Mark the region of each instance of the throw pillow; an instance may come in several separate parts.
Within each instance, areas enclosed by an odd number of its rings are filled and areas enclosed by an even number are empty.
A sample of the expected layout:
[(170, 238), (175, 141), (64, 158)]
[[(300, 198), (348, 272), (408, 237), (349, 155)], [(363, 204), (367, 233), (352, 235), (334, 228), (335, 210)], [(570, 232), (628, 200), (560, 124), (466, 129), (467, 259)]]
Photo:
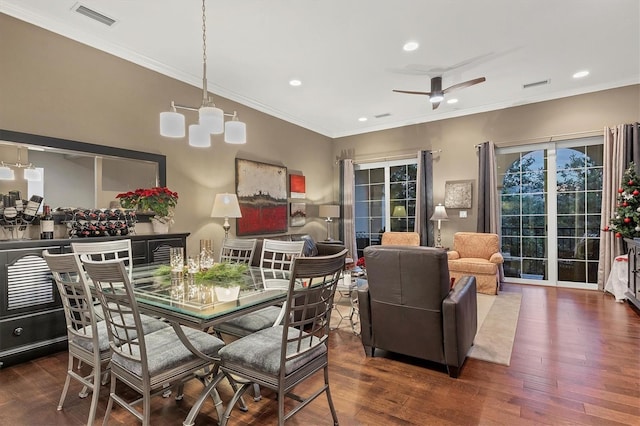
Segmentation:
[(318, 249), (316, 243), (313, 238), (309, 235), (305, 235), (300, 238), (304, 241), (303, 254), (303, 256), (308, 257), (317, 256), (318, 254)]

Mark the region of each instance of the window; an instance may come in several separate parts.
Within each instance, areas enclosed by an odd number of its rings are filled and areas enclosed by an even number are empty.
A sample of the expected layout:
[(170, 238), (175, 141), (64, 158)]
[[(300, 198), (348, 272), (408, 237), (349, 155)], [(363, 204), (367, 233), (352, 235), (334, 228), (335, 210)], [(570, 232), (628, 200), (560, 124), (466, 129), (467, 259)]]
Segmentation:
[(415, 221), (417, 159), (409, 159), (380, 163), (359, 164), (355, 165), (355, 225), (358, 257), (362, 257), (364, 247), (380, 244), (381, 235), (385, 230), (398, 231), (414, 231)]

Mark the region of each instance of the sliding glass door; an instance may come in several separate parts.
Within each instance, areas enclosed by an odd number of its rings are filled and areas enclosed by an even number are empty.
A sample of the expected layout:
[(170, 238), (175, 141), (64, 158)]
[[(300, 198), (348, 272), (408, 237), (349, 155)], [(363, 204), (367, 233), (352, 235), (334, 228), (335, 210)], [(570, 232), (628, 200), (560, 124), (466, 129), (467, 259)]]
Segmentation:
[(380, 244), (381, 235), (385, 230), (398, 231), (414, 231), (415, 221), (417, 161), (413, 159), (377, 163), (361, 164), (355, 165), (355, 223), (358, 257), (362, 257), (364, 247)]
[(501, 197), (501, 216), (502, 248), (505, 259), (504, 270), (507, 281), (597, 289), (597, 268), (599, 249), (600, 216), (602, 185), (602, 138), (586, 138), (568, 141), (520, 147), (501, 148), (497, 150), (499, 190)]

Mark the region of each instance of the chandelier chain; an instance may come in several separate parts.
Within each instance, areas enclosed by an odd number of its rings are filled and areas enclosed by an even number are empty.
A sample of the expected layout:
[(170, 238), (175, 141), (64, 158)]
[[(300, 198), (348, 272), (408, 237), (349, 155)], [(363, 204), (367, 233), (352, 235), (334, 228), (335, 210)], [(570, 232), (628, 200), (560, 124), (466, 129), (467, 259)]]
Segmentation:
[(207, 70), (207, 65), (206, 63), (207, 59), (206, 48), (207, 50), (206, 37), (206, 14), (205, 1), (207, 0), (202, 0), (202, 29), (203, 51), (203, 96), (202, 107), (206, 106), (210, 103), (208, 94), (207, 81), (207, 76), (206, 78)]

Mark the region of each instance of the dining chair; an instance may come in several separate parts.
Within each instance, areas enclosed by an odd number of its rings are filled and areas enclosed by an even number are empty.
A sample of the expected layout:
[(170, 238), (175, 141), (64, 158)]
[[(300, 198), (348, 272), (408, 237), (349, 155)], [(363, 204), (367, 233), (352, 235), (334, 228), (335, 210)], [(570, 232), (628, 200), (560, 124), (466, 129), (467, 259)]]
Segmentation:
[[(92, 425), (94, 421), (99, 394), (102, 373), (107, 371), (110, 358), (109, 341), (105, 322), (99, 320), (95, 312), (90, 287), (78, 255), (74, 253), (58, 254), (53, 254), (44, 249), (43, 256), (51, 272), (61, 298), (67, 329), (69, 359), (67, 373), (61, 397), (57, 409), (62, 411), (71, 380), (74, 379), (83, 384), (83, 388), (78, 395), (82, 398), (88, 397), (88, 389), (93, 393), (89, 413), (87, 424)], [(144, 315), (143, 322), (144, 333), (152, 332), (170, 326), (164, 322)], [(88, 376), (82, 376), (74, 370), (74, 362), (78, 359), (78, 370), (83, 362), (93, 370)], [(128, 317), (126, 322), (131, 322), (132, 318)]]
[[(221, 426), (225, 426), (229, 420), (232, 407), (248, 388), (255, 384), (272, 389), (277, 393), (278, 407), (278, 424), (283, 425), (285, 421), (323, 393), (326, 394), (334, 424), (338, 425), (338, 419), (331, 397), (328, 370), (328, 340), (330, 316), (337, 284), (342, 272), (348, 249), (333, 255), (310, 257), (296, 257), (293, 262), (285, 308), (283, 323), (254, 333), (230, 343), (220, 350), (221, 369), (236, 378), (241, 385), (234, 395), (221, 421)], [(324, 383), (322, 387), (304, 397), (291, 393), (295, 387), (319, 371), (324, 371)], [(300, 402), (296, 407), (285, 413), (285, 397)]]
[[(132, 414), (146, 426), (150, 423), (150, 403), (151, 397), (164, 393), (167, 387), (180, 386), (191, 379), (198, 378), (205, 384), (206, 392), (201, 395), (194, 405), (195, 413), (209, 394), (214, 400), (219, 417), (221, 416), (221, 401), (214, 386), (225, 376), (219, 372), (214, 379), (209, 374), (217, 369), (218, 352), (224, 345), (223, 341), (205, 332), (184, 326), (176, 325), (147, 334), (143, 333), (141, 317), (130, 280), (123, 261), (118, 259), (102, 261), (91, 260), (88, 256), (81, 256), (82, 263), (96, 290), (104, 312), (111, 352), (111, 378), (110, 395), (103, 424), (107, 424), (114, 402)], [(130, 402), (120, 393), (123, 389), (116, 385), (119, 380), (140, 394), (140, 398)], [(135, 408), (142, 402), (142, 414)], [(129, 316), (133, 317), (133, 324), (125, 319)], [(187, 419), (191, 419), (193, 408)]]
[(129, 280), (132, 280), (133, 261), (131, 239), (121, 239), (121, 240), (90, 242), (71, 242), (72, 251), (81, 255), (89, 255), (92, 260), (99, 260), (122, 259), (125, 261), (125, 266), (128, 274)]
[(219, 257), (220, 262), (242, 263), (244, 264), (251, 265), (256, 247), (257, 239), (239, 239), (225, 238), (221, 248), (220, 259)]
[[(260, 266), (271, 270), (262, 272), (263, 285), (267, 288), (287, 286), (288, 282), (281, 279), (284, 272), (289, 271), (292, 264), (292, 259), (301, 256), (304, 246), (304, 241), (283, 241), (264, 239), (262, 247)], [(236, 337), (242, 337), (281, 323), (284, 312), (283, 307), (277, 306), (269, 306), (258, 310), (229, 320), (214, 327), (220, 337), (222, 333)], [(260, 388), (257, 383), (254, 387), (254, 400), (258, 402), (261, 398)], [(249, 266), (252, 261), (247, 258)]]

